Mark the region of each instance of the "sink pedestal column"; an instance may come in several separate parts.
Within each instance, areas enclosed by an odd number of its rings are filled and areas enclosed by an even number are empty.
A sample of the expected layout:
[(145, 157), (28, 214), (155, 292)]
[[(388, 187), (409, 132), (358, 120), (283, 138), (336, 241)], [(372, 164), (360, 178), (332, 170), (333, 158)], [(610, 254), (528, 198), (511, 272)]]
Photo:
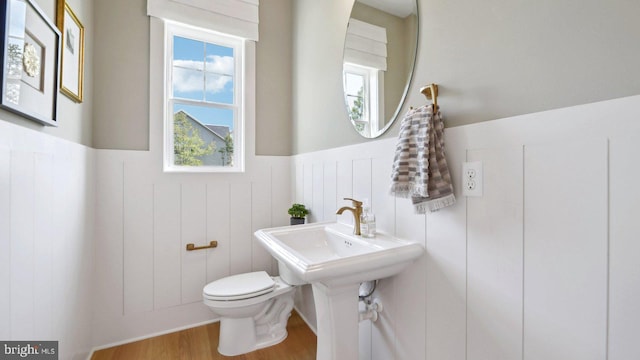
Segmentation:
[(312, 284), (317, 318), (317, 360), (358, 360), (359, 338), (358, 334), (359, 326), (358, 297), (359, 284), (352, 284), (336, 286), (329, 286), (318, 282)]

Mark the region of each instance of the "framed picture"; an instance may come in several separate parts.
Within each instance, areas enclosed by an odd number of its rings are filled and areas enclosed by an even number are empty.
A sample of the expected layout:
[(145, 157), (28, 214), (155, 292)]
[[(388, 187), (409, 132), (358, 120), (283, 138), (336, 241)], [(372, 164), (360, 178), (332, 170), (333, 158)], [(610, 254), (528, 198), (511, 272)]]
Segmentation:
[(57, 0), (57, 24), (58, 28), (62, 34), (62, 63), (60, 75), (60, 91), (73, 100), (77, 102), (82, 102), (83, 98), (84, 51), (84, 27), (65, 0)]
[(57, 97), (59, 85), (60, 45), (61, 34), (33, 0), (0, 0), (0, 25), (2, 29), (0, 40), (2, 70), (0, 74), (1, 94), (0, 107), (49, 126), (57, 126)]

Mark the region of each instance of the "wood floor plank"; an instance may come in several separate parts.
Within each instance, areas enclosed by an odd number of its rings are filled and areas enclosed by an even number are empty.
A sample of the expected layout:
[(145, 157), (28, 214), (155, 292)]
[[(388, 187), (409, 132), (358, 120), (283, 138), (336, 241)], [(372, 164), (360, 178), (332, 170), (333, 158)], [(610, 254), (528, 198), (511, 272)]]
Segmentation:
[(288, 336), (282, 343), (243, 355), (228, 357), (220, 355), (217, 350), (219, 335), (219, 326), (218, 322), (155, 337), (126, 344), (96, 351), (92, 356), (91, 360), (174, 360), (178, 359), (185, 360), (302, 360), (314, 360), (316, 353), (316, 336), (294, 310), (287, 324)]

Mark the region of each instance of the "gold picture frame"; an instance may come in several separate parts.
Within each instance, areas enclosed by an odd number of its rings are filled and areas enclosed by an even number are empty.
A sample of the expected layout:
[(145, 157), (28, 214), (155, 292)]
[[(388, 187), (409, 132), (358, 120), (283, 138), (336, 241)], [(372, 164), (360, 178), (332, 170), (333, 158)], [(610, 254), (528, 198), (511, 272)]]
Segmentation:
[(65, 95), (74, 101), (79, 103), (83, 101), (84, 50), (84, 27), (73, 11), (65, 0), (57, 0), (56, 21), (57, 26), (62, 35), (61, 53), (60, 86), (60, 91)]

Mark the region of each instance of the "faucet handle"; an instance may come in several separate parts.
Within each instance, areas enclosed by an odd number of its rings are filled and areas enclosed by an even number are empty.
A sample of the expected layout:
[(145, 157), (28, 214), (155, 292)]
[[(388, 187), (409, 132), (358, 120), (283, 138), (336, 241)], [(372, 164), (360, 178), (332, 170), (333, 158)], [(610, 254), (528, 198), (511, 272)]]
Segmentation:
[(354, 207), (362, 207), (363, 202), (350, 198), (344, 198), (344, 200), (348, 200), (352, 201)]

